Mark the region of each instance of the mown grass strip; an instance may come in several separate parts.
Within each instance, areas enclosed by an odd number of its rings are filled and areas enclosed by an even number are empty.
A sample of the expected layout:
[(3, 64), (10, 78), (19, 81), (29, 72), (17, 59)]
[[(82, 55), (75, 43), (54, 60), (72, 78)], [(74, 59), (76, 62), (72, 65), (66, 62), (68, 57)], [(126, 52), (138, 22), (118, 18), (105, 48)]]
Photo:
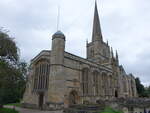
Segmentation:
[(108, 108), (105, 108), (103, 112), (100, 113), (124, 113), (121, 111), (115, 110), (111, 108), (107, 107)]
[(13, 109), (7, 108), (0, 108), (0, 113), (19, 113), (19, 112)]
[(19, 103), (11, 103), (6, 105), (10, 106), (14, 106), (19, 107), (22, 105)]

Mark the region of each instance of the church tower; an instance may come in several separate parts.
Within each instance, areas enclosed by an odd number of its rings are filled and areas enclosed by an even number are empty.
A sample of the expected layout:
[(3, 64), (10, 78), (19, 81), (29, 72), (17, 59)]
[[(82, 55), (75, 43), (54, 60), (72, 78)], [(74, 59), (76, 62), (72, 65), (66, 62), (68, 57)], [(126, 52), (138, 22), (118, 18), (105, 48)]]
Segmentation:
[(61, 31), (57, 31), (52, 37), (52, 48), (50, 56), (50, 74), (49, 81), (48, 98), (48, 102), (51, 103), (55, 103), (55, 104), (59, 103), (63, 103), (64, 97), (61, 95), (65, 95), (63, 93), (65, 86), (64, 88), (65, 84), (65, 82), (64, 65), (63, 67), (64, 61), (65, 44), (65, 36)]
[(102, 32), (101, 29), (99, 15), (98, 13), (97, 2), (95, 2), (94, 16), (93, 25), (92, 40), (92, 42), (88, 43), (87, 44), (87, 59), (88, 59), (100, 64), (109, 62), (110, 54), (110, 49), (108, 43), (105, 43), (103, 40)]
[(58, 65), (62, 65), (64, 61), (64, 57), (65, 45), (65, 36), (61, 31), (57, 31), (52, 37), (52, 44), (51, 59), (51, 63), (54, 64)]

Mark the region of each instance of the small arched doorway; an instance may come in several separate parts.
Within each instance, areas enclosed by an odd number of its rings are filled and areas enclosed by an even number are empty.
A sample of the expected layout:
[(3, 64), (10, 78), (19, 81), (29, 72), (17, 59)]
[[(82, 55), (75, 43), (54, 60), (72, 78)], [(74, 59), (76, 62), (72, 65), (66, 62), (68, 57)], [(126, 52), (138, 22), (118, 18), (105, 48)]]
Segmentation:
[(118, 98), (118, 92), (119, 91), (115, 90), (115, 97)]
[(70, 92), (69, 97), (69, 105), (74, 105), (78, 103), (79, 96), (78, 95), (77, 91), (74, 90)]

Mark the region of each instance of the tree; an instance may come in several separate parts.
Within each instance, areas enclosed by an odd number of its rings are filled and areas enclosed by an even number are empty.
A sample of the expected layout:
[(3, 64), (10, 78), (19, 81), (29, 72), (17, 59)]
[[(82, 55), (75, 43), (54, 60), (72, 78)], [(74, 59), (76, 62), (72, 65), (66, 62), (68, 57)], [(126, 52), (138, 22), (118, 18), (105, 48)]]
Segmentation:
[(142, 84), (141, 83), (140, 79), (138, 77), (135, 79), (137, 90), (137, 94), (138, 92), (139, 97), (147, 97), (148, 96), (145, 89), (144, 85)]
[(19, 76), (20, 74), (18, 83), (19, 93), (19, 98), (22, 99), (24, 91), (25, 91), (26, 77), (28, 69), (28, 66), (26, 62), (20, 62), (18, 65), (18, 74)]
[(147, 97), (150, 97), (150, 85), (149, 87), (145, 87), (145, 90)]
[(148, 95), (150, 98), (150, 85), (148, 88)]
[(20, 62), (19, 57), (19, 50), (16, 45), (16, 44), (12, 38), (5, 32), (4, 33), (1, 29), (0, 34), (0, 107), (4, 106), (2, 105), (4, 104), (16, 102), (19, 102), (22, 97), (24, 91), (26, 79), (27, 68), (27, 64), (24, 62)]
[(6, 61), (7, 60), (12, 62), (15, 63), (19, 60), (18, 49), (15, 43), (12, 39), (13, 38), (10, 38), (8, 34), (4, 32), (0, 31), (0, 60), (5, 60)]

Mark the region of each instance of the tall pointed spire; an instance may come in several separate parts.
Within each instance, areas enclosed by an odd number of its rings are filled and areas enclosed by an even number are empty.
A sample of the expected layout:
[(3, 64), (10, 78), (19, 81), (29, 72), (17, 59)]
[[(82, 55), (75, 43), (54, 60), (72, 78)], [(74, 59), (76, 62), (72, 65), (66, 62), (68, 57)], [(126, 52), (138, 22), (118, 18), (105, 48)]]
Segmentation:
[(97, 7), (97, 3), (95, 0), (95, 7), (94, 14), (93, 27), (92, 41), (93, 43), (93, 41), (102, 40), (102, 36), (100, 24), (99, 16)]
[(116, 60), (118, 60), (118, 53), (116, 49)]
[(118, 66), (119, 64), (119, 59), (117, 49), (116, 51), (116, 62)]
[(88, 45), (88, 39), (86, 39), (86, 45)]
[(107, 45), (109, 45), (108, 40), (107, 41)]
[(111, 46), (111, 58), (114, 58), (113, 48)]

